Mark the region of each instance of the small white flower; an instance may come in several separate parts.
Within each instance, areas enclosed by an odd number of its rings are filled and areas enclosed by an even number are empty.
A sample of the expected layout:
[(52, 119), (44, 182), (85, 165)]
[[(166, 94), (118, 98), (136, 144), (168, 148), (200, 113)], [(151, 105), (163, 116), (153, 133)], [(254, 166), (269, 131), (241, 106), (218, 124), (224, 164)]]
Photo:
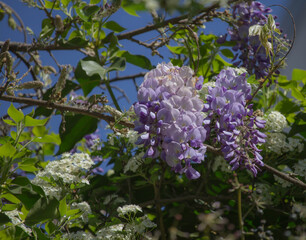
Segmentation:
[(282, 184), (280, 185), (284, 188), (291, 187), (292, 185), (293, 184), (275, 175), (273, 175), (275, 180), (280, 184)]
[(129, 130), (126, 135), (127, 139), (128, 137), (128, 142), (134, 145), (136, 141), (137, 141), (139, 136), (138, 132), (133, 130)]
[(49, 162), (43, 171), (40, 171), (32, 181), (32, 183), (42, 187), (47, 195), (55, 196), (55, 197), (60, 200), (61, 188), (53, 186), (52, 184), (42, 179), (45, 178), (54, 179), (55, 181), (60, 180), (67, 184), (78, 183), (82, 183), (89, 184), (89, 180), (81, 177), (82, 170), (89, 170), (94, 163), (88, 154), (84, 153), (77, 153), (73, 154), (67, 153), (63, 153), (61, 160), (56, 160)]
[(20, 215), (23, 215), (23, 213), (15, 209), (16, 210), (8, 211), (3, 211), (5, 212), (0, 211), (1, 212), (7, 215), (11, 221), (12, 224), (16, 226), (18, 226), (23, 229), (26, 233), (30, 235), (32, 232), (32, 230), (31, 229), (26, 227), (23, 223), (22, 219), (21, 219)]
[(294, 170), (294, 173), (298, 174), (299, 176), (304, 177), (305, 181), (306, 179), (306, 159), (302, 159), (304, 160), (299, 160), (298, 163), (297, 163), (293, 166)]
[(119, 216), (122, 217), (125, 215), (130, 215), (128, 214), (132, 213), (136, 214), (138, 212), (142, 212), (142, 210), (140, 206), (131, 204), (132, 205), (125, 205), (122, 207), (118, 207), (117, 210)]
[(266, 140), (265, 145), (267, 148), (269, 150), (273, 152), (278, 154), (282, 154), (282, 151), (284, 147), (286, 144), (286, 135), (282, 133), (268, 133), (267, 136)]
[(76, 231), (78, 232), (73, 232), (64, 234), (62, 237), (63, 240), (91, 240), (95, 239), (93, 235), (87, 232), (81, 231)]
[(266, 122), (265, 129), (265, 130), (273, 132), (281, 132), (285, 129), (284, 128), (288, 127), (287, 120), (286, 122), (286, 117), (279, 112), (277, 111), (273, 111), (266, 116), (265, 117)]

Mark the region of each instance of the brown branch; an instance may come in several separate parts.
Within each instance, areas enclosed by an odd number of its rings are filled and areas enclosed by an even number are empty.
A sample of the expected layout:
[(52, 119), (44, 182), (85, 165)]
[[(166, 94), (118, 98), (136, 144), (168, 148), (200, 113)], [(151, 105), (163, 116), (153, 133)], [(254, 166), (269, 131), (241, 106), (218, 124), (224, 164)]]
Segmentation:
[[(67, 111), (76, 113), (89, 116), (100, 119), (104, 120), (109, 123), (112, 122), (116, 122), (116, 120), (114, 117), (110, 116), (100, 113), (77, 107), (61, 104), (50, 102), (44, 100), (40, 100), (21, 97), (10, 96), (6, 95), (1, 95), (0, 100), (11, 102), (23, 103), (29, 105), (34, 106), (32, 105), (38, 106), (55, 109), (57, 109), (61, 111)], [(123, 121), (119, 121), (118, 123), (130, 128), (134, 128), (134, 124), (129, 122)]]
[(186, 201), (190, 200), (199, 199), (206, 201), (215, 200), (229, 200), (233, 198), (230, 196), (205, 196), (191, 195), (187, 195), (189, 196), (184, 196), (172, 198), (167, 199), (153, 200), (137, 204), (142, 207), (147, 207), (145, 206), (153, 205), (157, 202), (161, 204), (165, 204), (175, 202), (179, 202)]
[(289, 175), (279, 171), (276, 169), (266, 164), (261, 168), (263, 168), (272, 173), (285, 180), (301, 187), (304, 189), (306, 189), (306, 184), (298, 179), (297, 178), (293, 178), (289, 176)]
[(120, 76), (110, 79), (109, 82), (113, 82), (129, 79), (134, 79), (139, 77), (143, 77), (146, 73), (147, 72), (141, 72), (137, 74), (124, 76), (120, 77)]
[[(130, 39), (135, 36), (163, 27), (167, 26), (169, 23), (174, 24), (188, 24), (190, 18), (193, 17), (188, 14), (181, 16), (172, 18), (159, 23), (147, 25), (147, 26), (134, 30), (116, 35), (119, 40)], [(27, 52), (39, 50), (41, 51), (60, 50), (78, 50), (84, 47), (74, 46), (63, 46), (55, 44), (49, 45), (38, 43), (28, 44), (17, 42), (10, 42), (10, 49), (14, 51), (20, 51)], [(201, 14), (201, 17), (203, 17), (213, 10), (219, 7), (218, 3), (203, 9), (197, 12), (194, 16)], [(0, 46), (1, 48), (5, 42), (0, 41)], [(233, 0), (228, 3), (232, 3), (238, 0)], [(199, 18), (195, 18), (196, 22)]]

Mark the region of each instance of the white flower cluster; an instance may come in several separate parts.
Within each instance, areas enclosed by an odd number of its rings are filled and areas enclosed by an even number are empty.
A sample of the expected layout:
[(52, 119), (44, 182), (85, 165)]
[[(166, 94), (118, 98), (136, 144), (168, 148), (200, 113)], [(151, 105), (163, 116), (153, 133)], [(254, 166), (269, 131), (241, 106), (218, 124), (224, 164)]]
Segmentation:
[(287, 120), (286, 122), (286, 117), (279, 112), (277, 111), (272, 111), (272, 112), (265, 116), (264, 118), (266, 121), (265, 129), (266, 131), (277, 132), (281, 132), (285, 129), (284, 128), (288, 127)]
[(23, 223), (22, 219), (21, 219), (20, 215), (23, 215), (23, 213), (15, 209), (16, 210), (8, 211), (3, 211), (5, 212), (0, 211), (1, 212), (7, 215), (11, 221), (11, 222), (14, 226), (18, 226), (23, 229), (26, 233), (30, 235), (32, 232), (32, 230), (31, 229), (26, 227)]
[(219, 169), (223, 172), (229, 173), (232, 172), (231, 168), (229, 164), (224, 158), (225, 157), (219, 156), (217, 156), (214, 160), (212, 167), (212, 169), (214, 172), (218, 170)]
[(78, 232), (73, 232), (64, 234), (62, 237), (63, 240), (91, 240), (96, 239), (93, 235), (87, 232), (81, 231), (76, 231)]
[(127, 171), (136, 172), (139, 167), (143, 164), (143, 160), (144, 152), (142, 152), (137, 155), (133, 156), (127, 163), (124, 167), (124, 173), (129, 172)]
[(293, 166), (294, 170), (294, 173), (302, 177), (304, 177), (305, 181), (306, 179), (306, 159), (302, 159), (304, 160), (299, 160), (298, 163), (297, 163)]
[(294, 213), (298, 213), (298, 214), (301, 219), (305, 219), (306, 217), (306, 206), (305, 204), (295, 203), (294, 203), (292, 208), (292, 212)]
[(54, 197), (59, 200), (60, 200), (62, 192), (62, 188), (58, 187), (60, 186), (55, 186), (50, 183), (40, 178), (44, 176), (44, 171), (40, 171), (32, 181), (33, 184), (36, 185), (40, 186), (44, 191), (47, 196)]
[(304, 148), (304, 144), (297, 138), (290, 138), (292, 137), (286, 138), (285, 134), (277, 132), (273, 132), (275, 133), (267, 133), (267, 136), (265, 145), (267, 149), (275, 153), (280, 154), (294, 151), (301, 152), (302, 152)]
[(109, 144), (113, 146), (114, 144), (114, 142), (117, 137), (117, 136), (121, 136), (122, 134), (118, 132), (114, 133), (108, 135), (108, 140)]
[(275, 175), (273, 175), (275, 180), (277, 181), (275, 182), (277, 182), (284, 188), (291, 187), (292, 185), (293, 184)]
[(98, 239), (117, 240), (127, 240), (136, 239), (135, 236), (141, 236), (141, 239), (151, 239), (150, 237), (146, 235), (146, 232), (150, 229), (154, 228), (158, 225), (154, 224), (146, 215), (138, 219), (138, 221), (133, 221), (127, 224), (118, 224), (103, 228), (97, 233), (97, 237)]
[(138, 132), (133, 130), (129, 130), (126, 135), (127, 139), (128, 137), (128, 142), (134, 145), (135, 146), (136, 146), (135, 143), (138, 139), (139, 135), (139, 134)]
[(118, 207), (117, 210), (118, 214), (120, 217), (124, 217), (124, 215), (130, 215), (132, 213), (136, 214), (138, 212), (142, 212), (142, 211), (141, 207), (137, 205), (132, 204), (130, 205), (125, 205), (122, 207)]
[(53, 196), (59, 199), (61, 192), (61, 188), (53, 186), (52, 184), (44, 180), (45, 176), (50, 179), (53, 178), (55, 181), (60, 180), (67, 184), (78, 183), (82, 183), (89, 184), (89, 182), (86, 178), (82, 178), (81, 175), (82, 170), (88, 170), (94, 163), (88, 154), (84, 153), (77, 153), (73, 154), (65, 153), (60, 160), (56, 160), (49, 162), (43, 171), (40, 171), (32, 181), (33, 184), (41, 186), (47, 195)]
[[(287, 166), (282, 171), (285, 173), (293, 173), (299, 176), (304, 178), (305, 181), (306, 179), (306, 159), (302, 159), (304, 160), (300, 160), (295, 164), (293, 166), (293, 170)], [(280, 184), (281, 184), (281, 186), (285, 188), (293, 186), (291, 185), (293, 184), (275, 175), (274, 176), (275, 180)]]
[(88, 221), (88, 215), (92, 213), (91, 209), (88, 203), (84, 201), (83, 202), (77, 203), (72, 203), (71, 208), (72, 209), (80, 209), (82, 213), (81, 217), (83, 221), (83, 222), (87, 223)]

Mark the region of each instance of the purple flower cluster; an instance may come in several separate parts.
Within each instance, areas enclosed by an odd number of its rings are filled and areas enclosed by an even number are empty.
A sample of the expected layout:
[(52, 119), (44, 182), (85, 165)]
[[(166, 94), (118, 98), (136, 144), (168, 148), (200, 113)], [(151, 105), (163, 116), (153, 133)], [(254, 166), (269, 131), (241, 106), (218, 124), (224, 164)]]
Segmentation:
[[(255, 74), (257, 78), (263, 78), (267, 76), (269, 71), (270, 63), (270, 59), (266, 52), (265, 48), (262, 46), (258, 36), (249, 36), (249, 28), (254, 25), (260, 25), (262, 26), (266, 24), (268, 19), (267, 14), (273, 11), (269, 8), (265, 8), (265, 6), (259, 2), (255, 1), (250, 3), (240, 3), (233, 6), (233, 17), (235, 21), (232, 26), (227, 30), (230, 36), (230, 40), (236, 42), (236, 44), (233, 48), (234, 52), (240, 52), (236, 54), (233, 60), (235, 66), (240, 67), (245, 67), (250, 74)], [(226, 37), (224, 37), (219, 39), (219, 41), (224, 41)]]
[(264, 143), (266, 135), (255, 128), (264, 128), (265, 121), (257, 119), (253, 114), (252, 105), (246, 105), (246, 100), (251, 99), (251, 87), (247, 82), (244, 74), (238, 75), (234, 68), (229, 68), (225, 70), (222, 70), (216, 78), (216, 82), (215, 87), (208, 87), (208, 94), (206, 98), (207, 102), (204, 106), (204, 112), (208, 113), (204, 121), (207, 132), (213, 140), (214, 144), (220, 145), (224, 157), (232, 166), (232, 170), (239, 168), (244, 168), (249, 169), (256, 177), (258, 166), (263, 166), (262, 157), (259, 150), (256, 145)]
[(193, 71), (188, 67), (175, 67), (170, 63), (167, 64), (163, 63), (158, 65), (156, 69), (154, 69), (147, 73), (141, 86), (138, 92), (138, 102), (133, 106), (138, 119), (135, 123), (135, 130), (141, 134), (136, 144), (143, 144), (147, 149), (146, 153), (144, 157), (160, 158), (168, 164), (175, 172), (186, 175), (190, 179), (196, 179), (201, 175), (192, 166), (193, 163), (201, 163), (204, 159), (206, 148), (203, 144), (206, 138), (206, 131), (203, 125), (204, 117), (202, 111), (204, 105), (202, 100), (198, 96), (196, 92), (196, 85), (198, 89), (200, 79), (193, 77)]
[[(93, 150), (95, 147), (96, 149), (97, 143), (98, 143), (100, 138), (98, 134), (98, 129), (97, 131), (91, 134), (89, 134), (85, 136), (84, 137), (86, 141), (85, 143), (87, 148)], [(93, 156), (92, 159), (96, 165), (98, 163), (103, 161), (103, 158), (99, 156)], [(102, 167), (97, 167), (93, 169), (92, 172), (96, 174), (103, 173), (104, 171)], [(101, 149), (100, 145), (98, 148), (97, 146), (97, 150), (99, 150)]]

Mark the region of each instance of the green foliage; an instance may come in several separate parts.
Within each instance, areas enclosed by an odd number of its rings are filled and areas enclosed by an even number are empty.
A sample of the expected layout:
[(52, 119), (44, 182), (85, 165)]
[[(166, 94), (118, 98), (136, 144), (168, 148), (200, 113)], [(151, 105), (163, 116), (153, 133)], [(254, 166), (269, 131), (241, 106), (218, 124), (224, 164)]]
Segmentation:
[[(61, 143), (57, 155), (66, 152), (70, 151), (75, 145), (78, 141), (79, 141), (87, 134), (91, 133), (95, 131), (97, 127), (98, 120), (94, 118), (86, 116), (80, 115), (75, 115), (73, 116), (65, 116), (65, 121), (61, 123), (61, 129), (60, 133)], [(64, 124), (66, 123), (70, 123), (68, 125)]]

